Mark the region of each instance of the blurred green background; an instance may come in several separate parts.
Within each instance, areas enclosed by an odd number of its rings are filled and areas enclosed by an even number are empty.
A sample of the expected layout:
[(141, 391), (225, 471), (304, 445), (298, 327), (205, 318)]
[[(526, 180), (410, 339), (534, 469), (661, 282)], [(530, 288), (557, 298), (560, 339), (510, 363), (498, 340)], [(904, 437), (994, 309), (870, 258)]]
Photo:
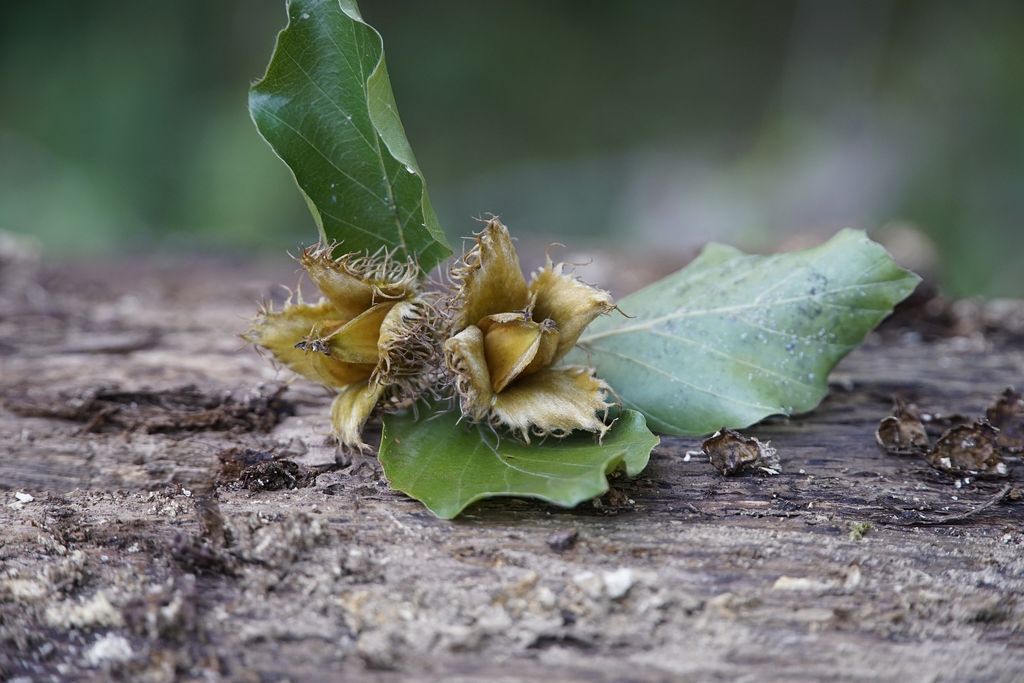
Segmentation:
[[(362, 0), (362, 14), (384, 34), (389, 67), (401, 113), (443, 224), (453, 237), (477, 228), (471, 217), (494, 211), (520, 235), (554, 236), (572, 244), (685, 252), (710, 239), (752, 249), (773, 249), (854, 225), (885, 234), (894, 223), (914, 227), (939, 254), (937, 270), (946, 289), (955, 294), (1024, 295), (1024, 3), (1012, 1), (714, 1), (591, 2), (572, 0)], [(285, 17), (283, 2), (269, 0), (32, 1), (6, 4), (0, 28), (0, 230), (30, 233), (54, 254), (282, 251), (315, 239), (315, 229), (287, 170), (261, 141), (245, 110), (247, 85), (263, 71)]]

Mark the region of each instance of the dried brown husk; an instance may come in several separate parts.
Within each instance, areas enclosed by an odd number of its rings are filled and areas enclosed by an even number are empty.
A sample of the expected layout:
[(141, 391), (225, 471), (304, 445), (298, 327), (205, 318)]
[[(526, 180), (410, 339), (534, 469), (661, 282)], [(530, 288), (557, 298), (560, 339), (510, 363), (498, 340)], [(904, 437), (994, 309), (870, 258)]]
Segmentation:
[(986, 411), (986, 416), (989, 423), (1000, 431), (996, 443), (1004, 450), (1010, 453), (1020, 454), (1024, 452), (1024, 398), (1012, 388), (1007, 388), (1003, 393)]
[(721, 429), (702, 443), (702, 450), (709, 458), (712, 465), (724, 476), (733, 476), (748, 472), (759, 472), (767, 474), (779, 474), (779, 462), (776, 450), (770, 444), (729, 429)]
[[(925, 421), (915, 405), (905, 403), (898, 399), (894, 401), (893, 415), (882, 419), (876, 432), (876, 440), (881, 448), (891, 455), (915, 455), (921, 457), (932, 467), (947, 474), (958, 476), (1005, 476), (1009, 470), (1001, 455), (1006, 452), (1011, 452), (1018, 443), (1020, 420), (1024, 410), (1020, 396), (1008, 388), (986, 413), (996, 419), (998, 425), (984, 419), (974, 420), (958, 415), (927, 418), (932, 426), (952, 424), (932, 444), (925, 426)], [(1006, 428), (1005, 434), (998, 426)]]
[(957, 475), (971, 475), (1006, 476), (1008, 469), (1002, 458), (997, 440), (999, 431), (985, 420), (978, 420), (972, 424), (955, 426), (945, 432), (925, 457), (929, 464), (946, 473)]
[(930, 446), (930, 441), (916, 406), (897, 401), (892, 415), (882, 419), (876, 431), (876, 441), (881, 448), (890, 455), (919, 455), (927, 451)]

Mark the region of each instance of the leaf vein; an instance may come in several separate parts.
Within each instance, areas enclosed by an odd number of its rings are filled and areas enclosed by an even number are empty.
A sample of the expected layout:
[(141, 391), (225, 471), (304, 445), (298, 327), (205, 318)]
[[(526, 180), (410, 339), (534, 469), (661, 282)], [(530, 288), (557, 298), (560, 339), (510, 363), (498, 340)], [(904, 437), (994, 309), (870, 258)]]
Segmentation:
[(603, 353), (621, 358), (665, 377), (673, 382), (678, 383), (728, 402), (746, 406), (760, 410), (766, 410), (772, 413), (779, 412), (780, 408), (753, 403), (724, 395), (702, 386), (698, 385), (666, 372), (655, 366), (633, 357), (603, 348), (597, 347), (592, 350), (596, 353)]
[(713, 348), (692, 339), (655, 330), (652, 330), (652, 334), (659, 336), (676, 340), (690, 344), (707, 352), (714, 355), (720, 356), (731, 361), (751, 368), (763, 373), (775, 376), (785, 381), (801, 385), (809, 388), (816, 389), (814, 385), (808, 383), (772, 370), (730, 354)]
[(378, 201), (386, 205), (387, 201), (378, 195), (351, 175), (343, 170), (317, 146), (300, 131), (268, 108), (264, 108), (263, 111), (295, 134), (315, 152), (319, 155), (340, 174), (348, 179)]

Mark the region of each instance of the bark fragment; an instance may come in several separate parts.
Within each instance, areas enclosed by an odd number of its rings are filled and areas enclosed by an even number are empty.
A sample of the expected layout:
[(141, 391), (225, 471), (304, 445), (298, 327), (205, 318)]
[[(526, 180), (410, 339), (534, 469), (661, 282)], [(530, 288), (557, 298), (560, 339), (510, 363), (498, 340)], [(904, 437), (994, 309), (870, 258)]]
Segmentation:
[(20, 416), (55, 418), (84, 423), (83, 432), (121, 432), (166, 433), (208, 431), (230, 431), (234, 432), (269, 431), (285, 416), (294, 413), (292, 405), (281, 397), (287, 388), (279, 384), (268, 384), (231, 391), (209, 391), (190, 385), (168, 389), (123, 390), (118, 385), (89, 387), (60, 391), (42, 389), (8, 393), (3, 399), (4, 407)]

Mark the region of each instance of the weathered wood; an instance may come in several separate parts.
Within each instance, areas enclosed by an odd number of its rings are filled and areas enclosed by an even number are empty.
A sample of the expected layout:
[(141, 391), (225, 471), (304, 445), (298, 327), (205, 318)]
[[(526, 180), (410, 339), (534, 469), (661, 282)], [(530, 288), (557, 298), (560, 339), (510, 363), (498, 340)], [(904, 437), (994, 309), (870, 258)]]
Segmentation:
[[(836, 370), (831, 396), (809, 416), (772, 420), (749, 432), (773, 443), (781, 458), (781, 475), (723, 478), (698, 454), (698, 440), (665, 438), (642, 477), (618, 483), (605, 499), (567, 511), (528, 501), (492, 501), (474, 506), (456, 523), (435, 520), (416, 502), (389, 491), (373, 458), (354, 457), (334, 466), (335, 451), (325, 438), (329, 395), (298, 381), (281, 397), (296, 414), (279, 413), (270, 432), (203, 422), (178, 431), (108, 419), (73, 421), (0, 411), (0, 675), (38, 680), (118, 677), (135, 680), (209, 679), (218, 675), (235, 680), (766, 680), (1021, 680), (1024, 676), (1024, 509), (1019, 488), (1024, 466), (1014, 460), (1008, 480), (956, 482), (916, 458), (885, 456), (874, 443), (874, 429), (896, 393), (926, 410), (979, 415), (1004, 386), (1024, 383), (1024, 352), (1016, 333), (978, 325), (957, 337), (931, 319), (875, 336)], [(254, 301), (269, 291), (267, 272), (205, 265), (158, 270), (144, 264), (104, 274), (57, 269), (0, 278), (0, 389), (9, 406), (27, 394), (59, 401), (116, 385), (124, 391), (164, 391), (192, 385), (213, 404), (226, 392), (253, 392), (286, 378), (237, 340)], [(222, 467), (228, 474), (262, 461), (264, 485), (315, 482), (305, 488), (264, 490), (214, 484)], [(305, 467), (275, 470), (272, 458), (287, 458)], [(575, 543), (549, 537), (571, 528), (579, 533)]]

